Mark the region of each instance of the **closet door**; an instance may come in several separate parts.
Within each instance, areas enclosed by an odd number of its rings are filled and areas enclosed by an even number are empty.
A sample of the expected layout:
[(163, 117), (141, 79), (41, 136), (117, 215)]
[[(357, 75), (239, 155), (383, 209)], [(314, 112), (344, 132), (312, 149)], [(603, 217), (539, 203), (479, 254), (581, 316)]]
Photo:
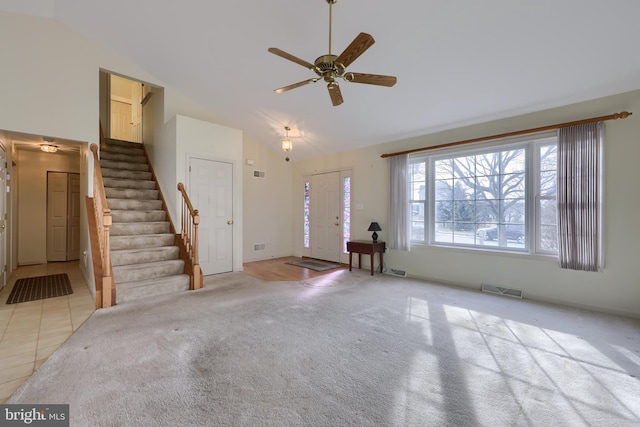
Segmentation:
[(67, 250), (66, 259), (67, 261), (78, 260), (80, 252), (80, 175), (76, 173), (68, 173), (68, 189), (67, 212), (68, 216), (67, 229)]
[(67, 251), (67, 228), (68, 196), (67, 173), (55, 172), (48, 172), (47, 179), (47, 261), (66, 261)]

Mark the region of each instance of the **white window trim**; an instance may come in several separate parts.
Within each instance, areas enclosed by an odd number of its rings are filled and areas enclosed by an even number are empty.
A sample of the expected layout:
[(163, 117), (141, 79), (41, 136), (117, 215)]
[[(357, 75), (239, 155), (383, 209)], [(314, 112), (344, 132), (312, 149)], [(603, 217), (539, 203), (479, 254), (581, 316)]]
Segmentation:
[[(429, 153), (422, 152), (410, 155), (409, 164), (419, 162), (421, 159), (426, 162), (426, 185), (428, 189), (425, 202), (425, 241), (410, 240), (411, 247), (436, 247), (487, 252), (496, 252), (504, 254), (534, 256), (544, 258), (557, 257), (557, 252), (539, 250), (539, 216), (537, 198), (539, 194), (539, 185), (534, 178), (540, 175), (539, 153), (535, 152), (538, 146), (546, 144), (540, 140), (557, 138), (557, 130), (515, 137), (493, 140), (463, 147), (445, 148), (434, 150)], [(454, 157), (462, 153), (470, 155), (487, 152), (494, 148), (498, 151), (504, 150), (505, 146), (517, 148), (519, 146), (525, 148), (526, 163), (525, 180), (525, 189), (527, 196), (525, 200), (525, 211), (528, 218), (525, 225), (526, 235), (526, 241), (525, 248), (485, 247), (478, 245), (469, 245), (456, 243), (435, 242), (435, 177), (434, 164), (436, 160)], [(410, 198), (410, 203), (415, 202)]]

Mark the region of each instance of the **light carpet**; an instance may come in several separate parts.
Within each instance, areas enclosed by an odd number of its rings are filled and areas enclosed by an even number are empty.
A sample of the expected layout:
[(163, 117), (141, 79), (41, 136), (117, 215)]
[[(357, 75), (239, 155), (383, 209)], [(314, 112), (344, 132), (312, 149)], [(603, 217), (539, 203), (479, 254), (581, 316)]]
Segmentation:
[(6, 403), (69, 403), (71, 426), (556, 426), (640, 426), (640, 321), (575, 309), (502, 297), (410, 279), (341, 270), (301, 282), (263, 282), (240, 273), (205, 277), (205, 289), (146, 299), (95, 312), (33, 375)]

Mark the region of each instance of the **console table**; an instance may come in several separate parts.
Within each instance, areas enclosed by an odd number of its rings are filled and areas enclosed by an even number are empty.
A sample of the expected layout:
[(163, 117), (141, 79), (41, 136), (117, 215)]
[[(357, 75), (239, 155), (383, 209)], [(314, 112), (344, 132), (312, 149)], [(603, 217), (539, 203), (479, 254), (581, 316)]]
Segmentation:
[(347, 250), (349, 253), (349, 271), (352, 271), (352, 256), (353, 252), (358, 253), (358, 268), (361, 268), (361, 254), (369, 254), (371, 258), (371, 275), (374, 275), (374, 256), (376, 252), (379, 253), (380, 267), (380, 272), (382, 272), (383, 266), (383, 254), (386, 248), (385, 242), (379, 241), (374, 242), (371, 240), (363, 241), (361, 240), (357, 241), (347, 241)]

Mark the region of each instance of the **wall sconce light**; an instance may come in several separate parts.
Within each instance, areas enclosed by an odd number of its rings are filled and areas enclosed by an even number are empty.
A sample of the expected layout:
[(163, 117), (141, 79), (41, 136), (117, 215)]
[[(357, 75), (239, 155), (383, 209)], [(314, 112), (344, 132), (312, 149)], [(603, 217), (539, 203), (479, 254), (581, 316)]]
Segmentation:
[(286, 126), (285, 125), (285, 130), (286, 134), (285, 138), (281, 140), (281, 147), (284, 152), (291, 152), (293, 147), (292, 146), (292, 142), (289, 136), (290, 127)]
[(371, 222), (370, 227), (369, 225), (368, 231), (373, 231), (372, 238), (372, 239), (374, 243), (378, 241), (377, 240), (378, 236), (377, 231), (381, 231), (381, 229), (380, 225), (376, 222)]

